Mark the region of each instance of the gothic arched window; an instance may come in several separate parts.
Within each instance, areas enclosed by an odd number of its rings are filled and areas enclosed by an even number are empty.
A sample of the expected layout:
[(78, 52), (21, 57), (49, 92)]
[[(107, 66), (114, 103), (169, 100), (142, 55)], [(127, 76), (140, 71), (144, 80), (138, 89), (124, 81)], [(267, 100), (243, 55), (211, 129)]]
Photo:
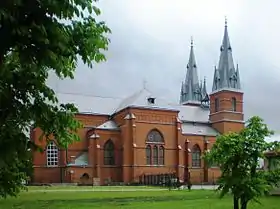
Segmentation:
[(53, 167), (58, 166), (58, 148), (54, 141), (51, 141), (48, 145), (46, 150), (47, 158), (47, 166)]
[(159, 131), (154, 129), (155, 130), (150, 131), (148, 135), (147, 134), (146, 144), (147, 142), (146, 151), (146, 161), (147, 165), (163, 165), (164, 163), (164, 140), (163, 136)]
[(232, 99), (232, 111), (236, 111), (237, 101), (236, 103), (236, 99), (234, 96)]
[(108, 140), (104, 145), (104, 165), (115, 165), (115, 147), (113, 142), (111, 141), (113, 140)]
[(147, 143), (164, 143), (164, 140), (162, 135), (159, 131), (155, 130), (151, 130), (153, 131), (150, 131), (147, 137)]
[(215, 98), (215, 105), (214, 103), (215, 107), (215, 112), (218, 112), (219, 110), (219, 99), (217, 98)]
[(197, 144), (193, 146), (192, 151), (192, 167), (201, 167), (201, 152), (200, 148)]
[(146, 147), (146, 163), (147, 165), (151, 165), (152, 164), (151, 161), (151, 156), (152, 158), (151, 154), (152, 152), (151, 147), (152, 146), (148, 145)]

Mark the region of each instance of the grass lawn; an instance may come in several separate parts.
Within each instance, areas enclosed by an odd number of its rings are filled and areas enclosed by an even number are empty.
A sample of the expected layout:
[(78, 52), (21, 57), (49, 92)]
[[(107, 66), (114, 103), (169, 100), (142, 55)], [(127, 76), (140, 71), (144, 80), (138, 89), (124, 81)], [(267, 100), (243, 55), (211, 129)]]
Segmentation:
[(58, 190), (73, 190), (77, 191), (94, 190), (102, 191), (102, 190), (106, 191), (111, 190), (155, 190), (164, 189), (160, 187), (144, 186), (70, 186), (66, 185), (68, 186), (32, 186), (28, 187), (28, 190), (32, 192), (34, 191), (43, 190), (49, 191)]
[[(77, 189), (77, 191), (69, 190), (70, 191), (60, 190), (48, 190), (44, 191), (39, 187), (36, 193), (36, 188), (32, 188), (29, 192), (22, 192), (18, 198), (0, 199), (0, 208), (7, 209), (53, 209), (90, 209), (94, 208), (107, 209), (166, 209), (232, 209), (232, 201), (230, 196), (223, 199), (218, 199), (216, 194), (212, 191), (203, 190), (183, 191), (170, 191), (166, 190), (158, 191), (127, 191), (123, 190), (118, 192), (114, 191), (103, 191), (99, 192), (89, 191), (84, 191)], [(249, 209), (275, 209), (279, 208), (280, 202), (280, 197), (268, 197), (261, 199), (261, 205), (255, 203), (249, 204)]]

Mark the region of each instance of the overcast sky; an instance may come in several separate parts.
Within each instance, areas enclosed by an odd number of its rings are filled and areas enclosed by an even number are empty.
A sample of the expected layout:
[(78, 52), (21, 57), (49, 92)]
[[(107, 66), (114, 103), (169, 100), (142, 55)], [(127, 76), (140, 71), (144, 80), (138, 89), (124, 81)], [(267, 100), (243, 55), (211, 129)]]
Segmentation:
[(49, 82), (57, 91), (71, 93), (123, 97), (130, 95), (142, 87), (144, 78), (147, 82), (147, 87), (157, 95), (173, 102), (178, 102), (181, 82), (184, 80), (189, 53), (191, 35), (193, 36), (199, 77), (203, 79), (206, 75), (209, 92), (212, 88), (212, 82), (214, 70), (214, 66), (218, 64), (219, 50), (223, 36), (225, 16), (228, 20), (228, 28), (235, 64), (239, 64), (240, 73), (244, 96), (245, 118), (255, 115), (260, 115), (273, 130), (280, 131), (279, 109), (280, 105), (279, 87), (280, 81), (280, 63), (279, 59), (280, 39), (279, 4), (277, 0), (270, 0), (269, 4), (261, 0), (214, 0), (210, 1), (200, 0), (105, 0), (101, 0), (98, 4), (102, 11), (102, 18), (112, 30), (110, 47), (107, 53), (108, 62), (96, 65), (93, 69), (88, 69), (84, 64), (79, 64), (76, 74), (75, 80), (59, 81), (52, 75)]

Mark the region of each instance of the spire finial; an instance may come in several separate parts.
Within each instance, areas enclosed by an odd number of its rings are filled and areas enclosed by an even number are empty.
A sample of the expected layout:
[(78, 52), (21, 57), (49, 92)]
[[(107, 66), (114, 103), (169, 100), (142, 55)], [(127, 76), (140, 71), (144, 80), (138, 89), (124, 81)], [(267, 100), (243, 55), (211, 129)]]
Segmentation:
[(146, 89), (147, 82), (146, 79), (143, 79), (143, 89)]
[(191, 36), (191, 47), (193, 47), (193, 36)]
[(227, 27), (227, 16), (225, 16), (225, 27)]

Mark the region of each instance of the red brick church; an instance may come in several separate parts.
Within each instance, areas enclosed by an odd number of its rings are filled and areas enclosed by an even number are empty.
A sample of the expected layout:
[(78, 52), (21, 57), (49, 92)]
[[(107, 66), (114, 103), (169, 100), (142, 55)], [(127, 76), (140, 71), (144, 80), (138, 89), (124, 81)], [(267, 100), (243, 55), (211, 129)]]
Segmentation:
[[(172, 104), (157, 97), (145, 88), (122, 100), (116, 98), (76, 96), (74, 101), (68, 94), (58, 95), (65, 102), (75, 103), (81, 112), (75, 117), (84, 124), (83, 128), (79, 130), (80, 141), (69, 146), (67, 150), (59, 149), (54, 140), (46, 146), (44, 153), (34, 152), (33, 156), (34, 172), (33, 183), (59, 183), (104, 184), (116, 182), (131, 183), (140, 182), (144, 183), (158, 181), (166, 175), (173, 175), (186, 182), (189, 177), (192, 183), (211, 183), (216, 180), (219, 175), (219, 169), (213, 165), (207, 165), (201, 157), (215, 142), (217, 135), (230, 131), (239, 131), (244, 127), (243, 110), (243, 93), (241, 89), (239, 70), (234, 64), (232, 54), (232, 47), (230, 43), (226, 23), (221, 47), (218, 67), (212, 70), (214, 74), (212, 92), (208, 94), (206, 88), (206, 81), (199, 82), (196, 62), (192, 42), (191, 45), (186, 77), (182, 84), (179, 104)], [(32, 140), (38, 140), (41, 131), (37, 128), (31, 132)]]

